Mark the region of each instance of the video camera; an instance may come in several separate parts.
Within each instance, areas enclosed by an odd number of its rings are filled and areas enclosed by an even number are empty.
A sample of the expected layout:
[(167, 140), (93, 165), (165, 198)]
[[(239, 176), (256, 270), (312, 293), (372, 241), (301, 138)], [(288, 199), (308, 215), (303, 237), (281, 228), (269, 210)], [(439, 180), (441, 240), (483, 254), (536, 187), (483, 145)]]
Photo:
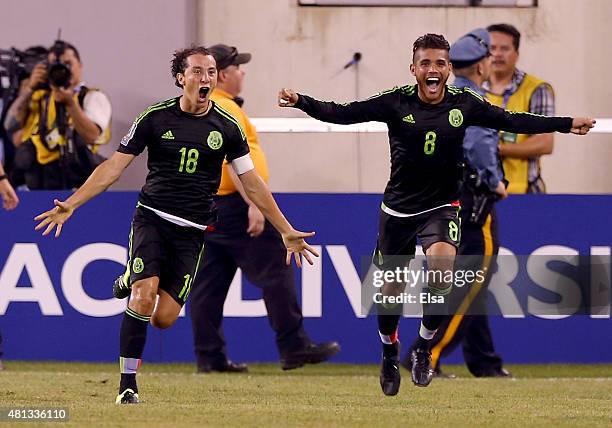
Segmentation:
[[(70, 67), (66, 65), (59, 60), (69, 45), (60, 39), (58, 34), (58, 38), (50, 49), (40, 46), (34, 46), (22, 51), (13, 47), (8, 50), (4, 50), (0, 49), (0, 97), (5, 101), (5, 105), (16, 97), (19, 91), (20, 82), (24, 79), (29, 77), (37, 64), (43, 62), (47, 67), (47, 82), (40, 86), (41, 89), (49, 88), (49, 85), (65, 88), (69, 86), (72, 76)], [(47, 62), (49, 53), (54, 53), (55, 61), (51, 63)]]
[(0, 97), (5, 100), (12, 100), (18, 94), (20, 82), (31, 75), (33, 69), (38, 63), (47, 61), (48, 51), (45, 47), (39, 46), (34, 46), (23, 51), (13, 48), (6, 50), (0, 50)]

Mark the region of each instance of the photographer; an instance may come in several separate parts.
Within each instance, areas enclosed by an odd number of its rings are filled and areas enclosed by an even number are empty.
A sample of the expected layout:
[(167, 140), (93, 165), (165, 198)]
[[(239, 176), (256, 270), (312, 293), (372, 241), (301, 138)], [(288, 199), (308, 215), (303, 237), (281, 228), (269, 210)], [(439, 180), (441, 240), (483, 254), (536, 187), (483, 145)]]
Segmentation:
[(14, 174), (23, 173), (27, 187), (31, 189), (68, 189), (80, 186), (97, 165), (105, 159), (96, 153), (100, 145), (109, 142), (110, 136), (111, 106), (107, 96), (98, 89), (86, 87), (82, 81), (82, 64), (77, 49), (71, 44), (58, 40), (51, 48), (46, 62), (38, 63), (33, 69), (27, 85), (23, 85), (19, 95), (8, 110), (5, 121), (5, 128), (9, 134), (17, 134), (21, 131), (20, 137), (14, 141), (17, 145), (15, 156)]

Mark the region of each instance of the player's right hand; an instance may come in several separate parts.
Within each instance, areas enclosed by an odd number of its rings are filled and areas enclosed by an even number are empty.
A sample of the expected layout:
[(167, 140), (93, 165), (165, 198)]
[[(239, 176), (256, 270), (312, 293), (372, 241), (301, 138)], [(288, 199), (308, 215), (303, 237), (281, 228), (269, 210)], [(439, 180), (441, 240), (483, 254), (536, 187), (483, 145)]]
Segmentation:
[(4, 180), (0, 180), (0, 198), (2, 201), (3, 208), (8, 211), (13, 209), (19, 204), (19, 199), (13, 188), (7, 179), (2, 179)]
[(279, 91), (278, 98), (278, 105), (281, 107), (294, 107), (298, 100), (298, 96), (296, 92), (291, 89), (284, 88)]
[(310, 254), (314, 255), (315, 257), (319, 257), (319, 254), (303, 239), (315, 235), (315, 232), (303, 232), (292, 229), (291, 231), (282, 234), (283, 242), (287, 250), (286, 263), (288, 266), (291, 262), (291, 257), (293, 253), (297, 267), (302, 267), (301, 256), (302, 256), (307, 260), (310, 265), (313, 265), (313, 261)]
[(30, 90), (34, 91), (43, 83), (47, 80), (47, 68), (45, 64), (41, 62), (37, 64), (33, 69), (30, 77), (28, 82)]
[(55, 199), (54, 202), (55, 207), (35, 217), (34, 220), (37, 221), (43, 220), (35, 227), (35, 230), (39, 230), (46, 226), (47, 226), (43, 233), (43, 237), (47, 235), (56, 227), (55, 238), (59, 237), (64, 223), (70, 218), (74, 211), (70, 204)]

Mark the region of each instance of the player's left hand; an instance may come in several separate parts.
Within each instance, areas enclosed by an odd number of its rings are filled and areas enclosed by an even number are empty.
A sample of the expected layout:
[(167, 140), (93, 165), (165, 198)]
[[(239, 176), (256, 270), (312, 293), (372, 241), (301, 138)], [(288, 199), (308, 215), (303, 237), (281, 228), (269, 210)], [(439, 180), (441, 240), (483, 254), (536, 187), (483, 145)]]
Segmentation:
[(249, 205), (248, 212), (248, 225), (247, 232), (250, 237), (254, 238), (260, 236), (264, 230), (265, 226), (265, 217), (258, 208), (254, 205)]
[(43, 237), (47, 235), (57, 226), (55, 234), (56, 239), (60, 235), (63, 225), (70, 217), (74, 213), (74, 208), (70, 206), (70, 204), (55, 199), (54, 202), (55, 207), (37, 216), (33, 219), (36, 221), (42, 220), (35, 228), (35, 230), (39, 230), (46, 226), (47, 226), (43, 233)]
[(286, 263), (288, 266), (291, 262), (291, 255), (293, 254), (296, 264), (300, 268), (302, 267), (301, 256), (302, 256), (307, 260), (310, 265), (313, 265), (313, 261), (311, 257), (311, 254), (316, 257), (320, 255), (303, 239), (315, 235), (315, 232), (304, 232), (293, 230), (282, 234), (283, 243), (287, 249)]
[(571, 133), (580, 135), (584, 135), (588, 133), (590, 129), (594, 127), (596, 120), (591, 118), (573, 118)]

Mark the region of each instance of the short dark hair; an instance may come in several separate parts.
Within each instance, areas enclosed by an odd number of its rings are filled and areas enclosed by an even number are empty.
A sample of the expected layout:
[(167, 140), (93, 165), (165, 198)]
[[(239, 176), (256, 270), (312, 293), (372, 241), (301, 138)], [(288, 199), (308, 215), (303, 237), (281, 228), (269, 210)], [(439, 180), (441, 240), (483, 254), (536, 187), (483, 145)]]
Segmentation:
[(177, 75), (178, 73), (184, 74), (185, 70), (187, 67), (187, 58), (192, 55), (197, 54), (208, 55), (212, 55), (205, 47), (201, 46), (191, 46), (191, 47), (175, 51), (171, 63), (171, 72), (172, 76), (175, 80), (175, 85), (180, 88), (184, 87), (178, 82)]
[[(68, 42), (60, 40), (59, 40), (55, 42), (63, 44), (64, 50), (66, 49), (70, 49), (74, 52), (75, 56), (80, 63), (82, 61), (81, 60), (79, 52), (76, 47), (72, 44)], [(47, 50), (48, 54), (54, 53), (53, 50), (55, 43), (52, 47)]]
[(71, 49), (74, 52), (75, 56), (80, 63), (81, 61), (81, 59), (80, 54), (76, 47), (73, 44), (66, 42), (65, 43), (67, 49)]
[(517, 28), (510, 24), (502, 23), (500, 24), (494, 24), (487, 27), (487, 32), (498, 32), (506, 34), (513, 38), (513, 44), (516, 51), (518, 52), (520, 44), (521, 34), (517, 29)]
[(450, 45), (443, 35), (428, 33), (416, 39), (413, 45), (413, 61), (415, 52), (419, 49), (443, 49), (450, 52)]

